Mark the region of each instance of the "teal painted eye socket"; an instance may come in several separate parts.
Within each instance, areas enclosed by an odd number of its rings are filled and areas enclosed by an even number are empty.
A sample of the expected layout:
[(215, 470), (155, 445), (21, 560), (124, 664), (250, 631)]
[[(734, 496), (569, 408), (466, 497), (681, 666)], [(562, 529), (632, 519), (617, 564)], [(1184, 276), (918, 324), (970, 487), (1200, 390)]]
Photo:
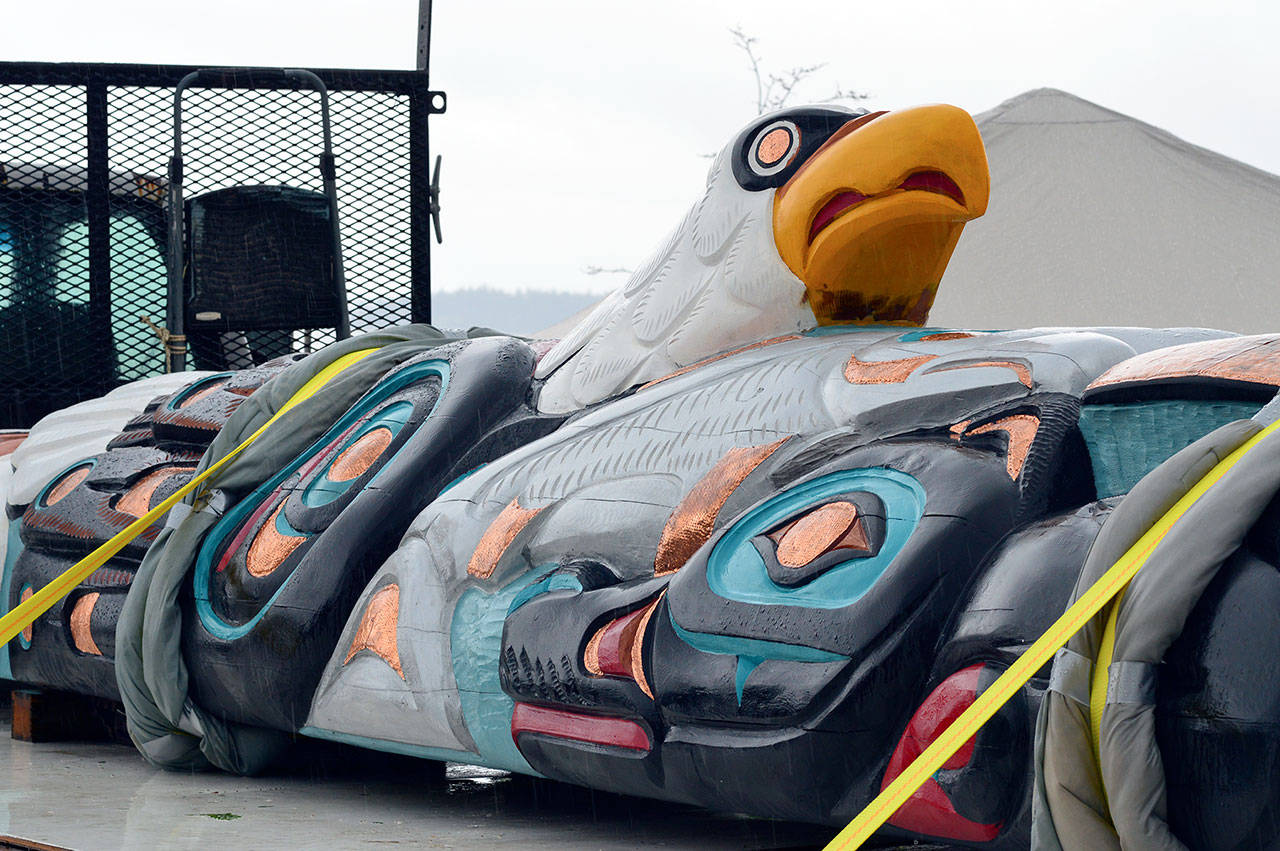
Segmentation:
[(354, 431), (334, 454), (323, 472), (314, 478), (303, 492), (302, 501), (307, 508), (316, 508), (330, 503), (339, 498), (380, 458), (407, 422), (413, 411), (413, 404), (407, 401), (400, 401), (388, 406), (370, 418), (359, 428)]
[(42, 489), (34, 501), (35, 505), (41, 508), (47, 508), (55, 504), (86, 480), (97, 464), (97, 459), (86, 459), (75, 463), (66, 468), (50, 480)]
[(766, 534), (754, 537), (751, 541), (764, 560), (769, 577), (775, 584), (788, 588), (798, 587), (855, 558), (871, 558), (877, 555), (885, 539), (886, 512), (883, 502), (871, 492), (862, 492), (841, 494), (809, 509)]
[[(858, 600), (873, 586), (908, 540), (923, 514), (926, 499), (923, 487), (913, 477), (888, 468), (865, 468), (829, 474), (796, 486), (751, 509), (723, 534), (708, 557), (707, 578), (711, 590), (721, 597), (758, 605), (789, 605), (827, 609), (842, 608)], [(852, 503), (866, 503), (869, 496), (883, 504), (884, 526), (874, 537), (884, 536), (881, 542), (871, 541), (871, 547), (849, 549), (849, 559), (827, 559), (820, 574), (797, 586), (786, 586), (774, 581), (759, 548), (759, 539), (846, 495)]]
[(223, 372), (200, 379), (169, 400), (165, 406), (169, 411), (179, 410), (192, 402), (198, 397), (226, 383), (234, 374), (230, 372)]

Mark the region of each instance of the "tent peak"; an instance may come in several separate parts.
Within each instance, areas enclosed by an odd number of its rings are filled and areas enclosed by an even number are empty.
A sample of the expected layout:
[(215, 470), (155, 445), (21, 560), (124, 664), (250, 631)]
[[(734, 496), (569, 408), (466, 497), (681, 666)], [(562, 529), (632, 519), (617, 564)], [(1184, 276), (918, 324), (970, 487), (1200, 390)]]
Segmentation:
[[(1234, 171), (1248, 182), (1261, 186), (1269, 193), (1276, 192), (1278, 176), (1264, 170), (1186, 141), (1168, 131), (1121, 112), (1109, 109), (1076, 95), (1052, 87), (1041, 87), (1013, 96), (991, 109), (973, 116), (987, 143), (989, 156), (993, 140), (991, 132), (997, 128), (1054, 126), (1061, 129), (1107, 124), (1133, 131), (1163, 145), (1185, 157), (1198, 159), (1204, 166)], [(1076, 139), (1092, 139), (1098, 145), (1113, 145), (1115, 141), (1096, 134), (1077, 134)]]
[(1080, 124), (1124, 121), (1133, 122), (1134, 118), (1106, 108), (1073, 94), (1055, 88), (1045, 87), (1026, 91), (1007, 100), (992, 109), (977, 116), (976, 120), (980, 125), (989, 123), (1010, 124)]

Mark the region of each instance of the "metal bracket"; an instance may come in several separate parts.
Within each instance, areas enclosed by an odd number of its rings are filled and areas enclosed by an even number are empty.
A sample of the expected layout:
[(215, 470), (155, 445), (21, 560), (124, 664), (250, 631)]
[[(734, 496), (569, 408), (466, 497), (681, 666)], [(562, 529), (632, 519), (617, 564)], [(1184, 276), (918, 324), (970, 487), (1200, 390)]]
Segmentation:
[(437, 155), (430, 184), (428, 188), (428, 210), (433, 227), (437, 243), (442, 244), (442, 237), (440, 219), (440, 177), (442, 157)]

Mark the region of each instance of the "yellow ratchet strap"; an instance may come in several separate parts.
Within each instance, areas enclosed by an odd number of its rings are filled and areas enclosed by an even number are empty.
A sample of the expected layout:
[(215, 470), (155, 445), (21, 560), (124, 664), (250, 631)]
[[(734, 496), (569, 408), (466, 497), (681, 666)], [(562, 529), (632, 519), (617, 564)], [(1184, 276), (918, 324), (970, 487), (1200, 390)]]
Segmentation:
[(1126, 586), (1172, 527), (1199, 498), (1261, 441), (1280, 427), (1279, 420), (1250, 438), (1215, 466), (1180, 499), (1029, 648), (893, 781), (826, 846), (826, 851), (850, 851), (859, 847), (976, 733), (1062, 646)]
[(173, 506), (252, 444), (279, 418), (298, 404), (312, 396), (333, 378), (350, 366), (378, 349), (366, 349), (352, 352), (337, 359), (310, 379), (263, 425), (230, 452), (148, 512), (78, 562), (0, 619), (0, 645), (5, 644), (66, 595), (146, 529), (166, 514)]

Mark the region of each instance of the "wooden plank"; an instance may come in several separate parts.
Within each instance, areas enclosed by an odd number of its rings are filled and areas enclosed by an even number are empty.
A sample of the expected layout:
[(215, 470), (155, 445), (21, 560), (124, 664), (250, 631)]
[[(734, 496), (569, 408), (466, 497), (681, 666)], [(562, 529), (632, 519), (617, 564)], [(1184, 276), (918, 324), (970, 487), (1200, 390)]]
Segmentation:
[(27, 849), (27, 851), (71, 851), (62, 846), (57, 846), (9, 835), (0, 835), (0, 849)]

